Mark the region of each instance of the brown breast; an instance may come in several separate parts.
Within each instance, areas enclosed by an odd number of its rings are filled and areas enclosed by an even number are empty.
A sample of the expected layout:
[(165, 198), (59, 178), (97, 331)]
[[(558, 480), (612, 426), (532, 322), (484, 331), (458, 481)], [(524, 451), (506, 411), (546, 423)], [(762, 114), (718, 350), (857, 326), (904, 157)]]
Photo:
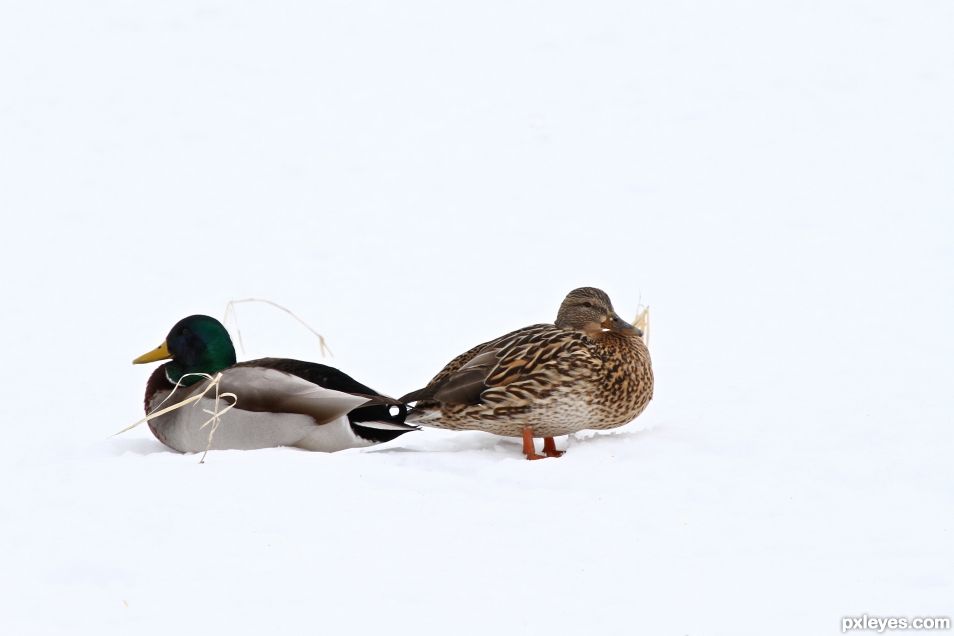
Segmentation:
[(600, 377), (600, 387), (593, 395), (593, 404), (603, 413), (603, 417), (608, 421), (623, 423), (630, 421), (643, 411), (653, 396), (654, 380), (649, 352), (641, 337), (623, 335), (613, 332), (605, 332), (594, 338), (597, 354), (602, 359), (603, 367)]

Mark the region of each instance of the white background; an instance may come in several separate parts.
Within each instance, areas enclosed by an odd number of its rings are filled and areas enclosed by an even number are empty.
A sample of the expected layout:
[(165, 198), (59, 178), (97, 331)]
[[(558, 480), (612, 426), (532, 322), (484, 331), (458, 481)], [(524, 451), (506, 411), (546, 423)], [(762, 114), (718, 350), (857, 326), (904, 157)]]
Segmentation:
[[(333, 633), (451, 634), (836, 634), (843, 615), (950, 615), (954, 609), (954, 505), (952, 401), (954, 341), (954, 7), (948, 2), (308, 2), (200, 2), (6, 2), (0, 5), (0, 211), (3, 231), (0, 384), (0, 629), (4, 634)], [(639, 301), (651, 305), (656, 398), (636, 423), (608, 433), (573, 437), (563, 459), (526, 463), (515, 439), (427, 430), (374, 450), (322, 455), (287, 449), (212, 453), (206, 463), (165, 450), (144, 427), (112, 439), (109, 435), (139, 418), (147, 369), (128, 362), (159, 343), (176, 320), (194, 312), (222, 317), (227, 301), (257, 295), (289, 306), (326, 336), (336, 356), (325, 361), (394, 396), (422, 386), (451, 356), (511, 329), (553, 319), (565, 292), (581, 284), (605, 288), (623, 317), (634, 317)], [(265, 355), (319, 359), (315, 338), (278, 311), (246, 304), (238, 311), (248, 358)]]

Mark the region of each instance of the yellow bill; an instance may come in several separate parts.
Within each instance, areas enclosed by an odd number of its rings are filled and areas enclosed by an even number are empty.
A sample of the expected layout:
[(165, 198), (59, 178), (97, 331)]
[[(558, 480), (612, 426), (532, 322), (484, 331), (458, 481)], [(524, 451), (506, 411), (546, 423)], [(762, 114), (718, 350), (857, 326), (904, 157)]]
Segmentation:
[(173, 358), (171, 353), (170, 353), (166, 342), (163, 342), (159, 347), (138, 357), (133, 360), (133, 364), (140, 364)]

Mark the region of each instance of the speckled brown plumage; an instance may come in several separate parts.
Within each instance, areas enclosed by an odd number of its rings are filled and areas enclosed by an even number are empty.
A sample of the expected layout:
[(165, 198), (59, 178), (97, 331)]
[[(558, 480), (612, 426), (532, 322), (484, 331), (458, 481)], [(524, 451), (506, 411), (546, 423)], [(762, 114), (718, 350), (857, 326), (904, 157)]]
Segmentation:
[(424, 389), (405, 396), (401, 401), (418, 401), (407, 421), (441, 428), (481, 430), (507, 436), (521, 436), (525, 426), (532, 427), (533, 437), (550, 437), (588, 429), (605, 429), (620, 426), (632, 420), (644, 410), (653, 394), (653, 377), (649, 353), (637, 330), (619, 319), (605, 293), (595, 288), (581, 288), (570, 293), (561, 307), (556, 324), (539, 324), (515, 331), (473, 348), (448, 363)]

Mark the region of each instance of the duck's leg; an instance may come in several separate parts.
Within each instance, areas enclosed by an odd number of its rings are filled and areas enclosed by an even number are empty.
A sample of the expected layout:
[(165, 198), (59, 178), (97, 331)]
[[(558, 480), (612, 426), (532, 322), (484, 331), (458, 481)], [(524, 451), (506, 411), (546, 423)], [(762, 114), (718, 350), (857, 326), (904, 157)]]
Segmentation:
[(553, 437), (544, 437), (544, 446), (543, 450), (546, 457), (561, 457), (566, 451), (559, 451), (556, 449), (555, 442)]
[(524, 426), (522, 430), (523, 444), (523, 451), (529, 461), (546, 458), (544, 455), (538, 455), (535, 450), (533, 439), (533, 430), (532, 426)]

